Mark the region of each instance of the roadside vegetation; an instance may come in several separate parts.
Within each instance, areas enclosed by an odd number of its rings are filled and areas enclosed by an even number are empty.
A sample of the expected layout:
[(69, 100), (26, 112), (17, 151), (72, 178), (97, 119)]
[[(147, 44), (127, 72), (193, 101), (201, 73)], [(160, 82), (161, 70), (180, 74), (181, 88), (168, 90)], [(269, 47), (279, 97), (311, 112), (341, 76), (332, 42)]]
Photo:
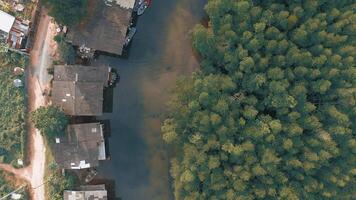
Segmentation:
[(69, 26), (74, 25), (80, 22), (87, 14), (88, 0), (60, 0), (62, 1), (54, 0), (44, 0), (42, 1), (45, 6), (49, 8), (50, 12), (48, 13), (60, 24), (61, 24)]
[(356, 47), (356, 3), (351, 0), (327, 1), (311, 1), (209, 0), (206, 8), (210, 21), (208, 27), (198, 25), (193, 34), (193, 46), (202, 58), (200, 71), (178, 83), (173, 99), (170, 104), (171, 111), (162, 128), (164, 140), (175, 145), (178, 150), (176, 158), (172, 160), (171, 174), (174, 179), (173, 186), (176, 199), (286, 199), (290, 200), (305, 199), (353, 199), (356, 195), (356, 140), (355, 136), (356, 106), (356, 69), (355, 65)]
[(65, 131), (66, 127), (68, 123), (68, 118), (65, 114), (60, 108), (56, 106), (51, 105), (46, 107), (41, 107), (31, 113), (31, 119), (37, 129), (41, 131), (41, 132), (49, 143), (53, 142), (55, 137), (63, 135)]
[(24, 69), (27, 64), (26, 59), (21, 55), (14, 53), (1, 51), (0, 54), (0, 119), (0, 163), (10, 163), (14, 164), (17, 159), (23, 159), (24, 155), (24, 149), (26, 145), (26, 114), (27, 110), (26, 105), (26, 92), (24, 87), (20, 87), (18, 88), (14, 86), (14, 80), (19, 78), (22, 82), (26, 81), (24, 75), (15, 75), (14, 72), (15, 66)]
[(68, 117), (64, 114), (60, 108), (56, 106), (51, 105), (46, 107), (41, 107), (31, 113), (31, 119), (37, 129), (40, 130), (45, 139), (46, 149), (46, 161), (45, 178), (44, 182), (46, 183), (45, 188), (46, 193), (46, 197), (51, 200), (63, 200), (63, 191), (74, 188), (77, 182), (76, 176), (68, 173), (67, 172), (64, 176), (55, 161), (53, 155), (52, 149), (52, 145), (55, 141), (55, 137), (61, 136), (65, 133), (65, 129), (68, 123)]
[(63, 200), (63, 194), (64, 190), (70, 190), (74, 188), (77, 184), (78, 181), (76, 176), (69, 173), (67, 173), (63, 176), (56, 163), (54, 159), (52, 151), (49, 146), (50, 145), (47, 145), (46, 156), (46, 164), (47, 162), (45, 174), (47, 184), (45, 186), (46, 196), (48, 200)]

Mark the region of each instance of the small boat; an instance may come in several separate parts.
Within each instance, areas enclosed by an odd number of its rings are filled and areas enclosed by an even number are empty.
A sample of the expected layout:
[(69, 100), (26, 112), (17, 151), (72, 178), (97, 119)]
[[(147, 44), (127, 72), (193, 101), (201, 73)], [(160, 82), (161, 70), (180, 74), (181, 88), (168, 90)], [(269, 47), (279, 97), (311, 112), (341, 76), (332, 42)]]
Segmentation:
[(109, 75), (109, 86), (114, 86), (118, 81), (119, 83), (120, 77), (116, 70), (110, 70)]
[(105, 5), (111, 7), (113, 2), (113, 0), (104, 0)]
[(85, 178), (85, 183), (88, 183), (94, 179), (94, 178), (98, 173), (96, 169), (91, 168), (89, 171), (89, 172)]
[(134, 12), (137, 12), (139, 8), (144, 2), (146, 0), (140, 0), (136, 1), (136, 2), (133, 9)]
[(137, 30), (135, 27), (130, 27), (129, 30), (129, 32), (125, 40), (125, 44), (123, 45), (127, 46), (129, 45)]
[(137, 15), (139, 16), (143, 14), (149, 5), (149, 2), (148, 1), (144, 1), (144, 2), (140, 4), (137, 11)]

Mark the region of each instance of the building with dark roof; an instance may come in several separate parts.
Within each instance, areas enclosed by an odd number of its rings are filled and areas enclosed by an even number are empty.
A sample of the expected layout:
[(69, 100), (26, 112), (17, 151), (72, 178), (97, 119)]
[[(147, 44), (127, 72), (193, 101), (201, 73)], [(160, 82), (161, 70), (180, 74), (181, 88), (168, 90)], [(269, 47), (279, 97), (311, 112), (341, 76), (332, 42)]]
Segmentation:
[(65, 190), (63, 194), (64, 196), (63, 200), (106, 200), (108, 199), (107, 190), (105, 189), (105, 185), (90, 185), (86, 186), (82, 186), (78, 189), (80, 190), (73, 191)]
[(98, 116), (102, 114), (103, 106), (103, 93), (104, 87), (108, 86), (110, 68), (101, 66), (101, 67), (74, 65), (58, 65), (54, 67), (54, 77), (52, 91), (52, 100), (55, 105), (60, 106), (67, 115), (80, 116)]
[(119, 55), (121, 55), (123, 50), (126, 38), (127, 31), (131, 23), (132, 11), (131, 7), (128, 9), (116, 4), (113, 4), (110, 6), (105, 5), (104, 1), (96, 1), (91, 1), (93, 9), (89, 13), (86, 19), (81, 23), (73, 27), (69, 28), (69, 32), (67, 34), (67, 41), (71, 43), (75, 46), (81, 47), (85, 47), (99, 51)]
[(66, 132), (64, 136), (56, 139), (54, 146), (54, 156), (57, 163), (62, 169), (85, 169), (93, 167), (97, 167), (99, 164), (99, 160), (106, 160), (106, 156), (105, 143), (103, 131), (103, 125), (99, 123), (88, 123), (82, 124), (68, 125)]

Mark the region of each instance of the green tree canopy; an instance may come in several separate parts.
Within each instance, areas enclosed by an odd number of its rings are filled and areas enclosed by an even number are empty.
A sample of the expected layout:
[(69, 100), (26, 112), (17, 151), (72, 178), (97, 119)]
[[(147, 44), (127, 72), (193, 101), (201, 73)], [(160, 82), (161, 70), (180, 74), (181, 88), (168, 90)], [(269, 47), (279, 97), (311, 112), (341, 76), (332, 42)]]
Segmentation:
[(66, 115), (64, 113), (59, 107), (54, 106), (50, 105), (52, 106), (38, 108), (37, 110), (31, 113), (31, 118), (36, 128), (40, 130), (42, 134), (47, 135), (48, 139), (52, 139), (56, 136), (63, 135), (66, 127), (68, 123), (68, 119)]
[(60, 57), (60, 61), (66, 64), (75, 64), (76, 58), (76, 54), (75, 50), (72, 45), (66, 42), (64, 36), (62, 35), (56, 35), (54, 38), (55, 41), (57, 42), (58, 46), (59, 53)]
[(58, 23), (66, 25), (74, 25), (78, 23), (86, 16), (87, 12), (88, 0), (44, 0), (43, 2), (49, 9), (49, 13)]
[(59, 49), (60, 57), (61, 61), (62, 61), (67, 64), (74, 64), (76, 59), (76, 53), (74, 49), (71, 45), (66, 42), (63, 41), (59, 43)]
[(324, 0), (292, 0), (288, 1), (270, 0), (210, 0), (206, 7), (210, 22), (208, 27), (198, 26), (193, 33), (193, 45), (202, 57), (201, 70), (191, 77), (179, 82), (171, 104), (170, 117), (164, 123), (162, 128), (164, 139), (168, 142), (176, 144), (178, 149), (177, 157), (173, 159), (171, 173), (174, 180), (174, 191), (176, 199), (225, 199), (230, 200), (245, 199), (352, 199), (356, 194), (356, 140), (355, 136), (356, 106), (356, 69), (355, 65), (356, 39), (356, 3), (351, 0), (328, 1)]

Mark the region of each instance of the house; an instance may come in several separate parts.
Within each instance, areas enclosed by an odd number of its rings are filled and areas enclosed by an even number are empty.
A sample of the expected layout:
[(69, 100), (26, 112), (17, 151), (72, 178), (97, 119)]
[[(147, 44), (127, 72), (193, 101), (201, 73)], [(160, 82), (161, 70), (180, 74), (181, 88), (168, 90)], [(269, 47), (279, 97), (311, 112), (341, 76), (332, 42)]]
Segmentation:
[(126, 41), (126, 37), (128, 29), (131, 23), (131, 19), (133, 10), (133, 5), (132, 0), (118, 0), (123, 6), (113, 3), (107, 6), (103, 0), (91, 0), (91, 4), (93, 8), (89, 13), (87, 17), (83, 21), (83, 22), (75, 26), (69, 28), (67, 35), (67, 41), (73, 45), (73, 46), (77, 46), (87, 50), (89, 49), (108, 53), (117, 55), (121, 55)]
[(86, 186), (82, 186), (78, 189), (80, 190), (73, 191), (65, 190), (63, 194), (64, 196), (63, 200), (106, 200), (108, 199), (107, 190), (105, 189), (105, 185), (90, 185)]
[(99, 123), (87, 123), (81, 124), (68, 125), (66, 132), (63, 137), (56, 138), (54, 146), (54, 156), (57, 163), (62, 169), (85, 169), (98, 166), (100, 160), (106, 160), (105, 139), (104, 141), (103, 125)]
[(11, 15), (5, 12), (0, 10), (0, 40), (1, 42), (9, 44), (10, 47), (16, 49), (26, 50), (26, 46), (27, 36), (29, 32), (30, 23), (28, 20), (24, 20), (18, 19)]
[(100, 67), (94, 66), (68, 65), (58, 65), (54, 67), (54, 75), (52, 91), (52, 100), (54, 104), (62, 108), (67, 115), (78, 116), (98, 116), (103, 114), (103, 93), (104, 87), (107, 87), (109, 82), (110, 68), (101, 66)]

